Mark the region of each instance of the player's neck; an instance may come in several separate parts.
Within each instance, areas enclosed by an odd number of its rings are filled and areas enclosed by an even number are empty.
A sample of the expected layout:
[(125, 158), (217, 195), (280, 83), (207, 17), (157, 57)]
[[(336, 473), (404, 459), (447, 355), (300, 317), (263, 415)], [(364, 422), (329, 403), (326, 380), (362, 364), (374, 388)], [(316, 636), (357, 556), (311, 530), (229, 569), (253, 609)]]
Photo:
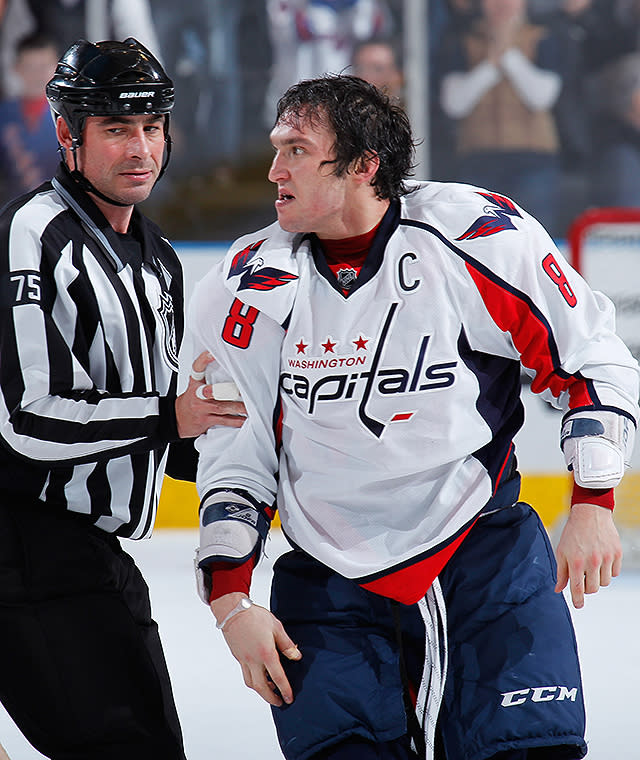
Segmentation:
[(324, 239), (320, 238), (320, 242), (325, 254), (326, 260), (329, 265), (343, 261), (350, 261), (362, 265), (371, 246), (380, 225), (380, 222), (376, 226), (362, 235), (352, 236), (342, 239)]
[(349, 208), (345, 207), (340, 216), (330, 230), (317, 231), (317, 236), (322, 240), (344, 240), (365, 235), (378, 226), (389, 206), (390, 201), (386, 199), (370, 198), (368, 202), (355, 205)]

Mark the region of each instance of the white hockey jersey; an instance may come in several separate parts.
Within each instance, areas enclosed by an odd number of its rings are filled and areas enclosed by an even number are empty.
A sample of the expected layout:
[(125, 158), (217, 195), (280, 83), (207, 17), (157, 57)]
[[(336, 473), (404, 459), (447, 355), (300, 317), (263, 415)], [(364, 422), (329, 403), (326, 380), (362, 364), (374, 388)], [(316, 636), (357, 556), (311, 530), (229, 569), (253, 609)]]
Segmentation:
[(276, 224), (235, 241), (224, 261), (198, 285), (189, 314), (195, 355), (206, 348), (218, 359), (220, 379), (234, 379), (248, 408), (248, 420), (240, 430), (215, 428), (200, 439), (199, 491), (202, 497), (213, 488), (243, 488), (259, 501), (277, 504), (285, 532), (297, 545), (341, 574), (366, 585), (441, 551), (467, 530), (513, 472), (513, 438), (523, 421), (520, 387), (521, 365), (532, 378), (532, 389), (566, 410), (581, 407), (605, 407), (638, 420), (638, 365), (614, 332), (614, 306), (601, 294), (593, 292), (564, 259), (542, 227), (508, 198), (465, 185), (428, 183), (392, 203), (379, 228), (361, 272), (347, 296), (328, 267), (315, 237), (286, 233)]

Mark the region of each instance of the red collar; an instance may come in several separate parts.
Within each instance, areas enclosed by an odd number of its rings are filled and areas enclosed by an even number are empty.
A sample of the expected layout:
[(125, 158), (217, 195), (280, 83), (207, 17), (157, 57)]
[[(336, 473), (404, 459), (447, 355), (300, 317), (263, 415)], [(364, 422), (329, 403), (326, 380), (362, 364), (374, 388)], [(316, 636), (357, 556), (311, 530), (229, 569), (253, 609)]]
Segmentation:
[(371, 230), (363, 234), (352, 237), (337, 240), (335, 239), (320, 239), (327, 263), (330, 266), (337, 264), (347, 264), (357, 267), (362, 266), (380, 225), (380, 222)]

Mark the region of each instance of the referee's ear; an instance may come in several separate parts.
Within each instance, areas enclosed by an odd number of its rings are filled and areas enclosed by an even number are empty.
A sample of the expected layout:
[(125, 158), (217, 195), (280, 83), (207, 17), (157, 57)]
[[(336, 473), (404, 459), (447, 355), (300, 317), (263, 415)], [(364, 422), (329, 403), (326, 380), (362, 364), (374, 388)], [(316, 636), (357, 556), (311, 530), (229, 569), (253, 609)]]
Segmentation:
[(55, 124), (57, 137), (59, 144), (65, 148), (70, 149), (72, 145), (72, 138), (70, 130), (65, 120), (62, 116), (58, 116)]

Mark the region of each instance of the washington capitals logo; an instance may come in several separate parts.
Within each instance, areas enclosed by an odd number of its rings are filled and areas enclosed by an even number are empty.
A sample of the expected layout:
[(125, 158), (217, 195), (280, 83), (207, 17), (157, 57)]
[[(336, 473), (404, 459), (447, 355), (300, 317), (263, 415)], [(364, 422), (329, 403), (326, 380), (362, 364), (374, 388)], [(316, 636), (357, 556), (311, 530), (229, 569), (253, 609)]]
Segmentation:
[(286, 284), (291, 281), (297, 279), (297, 276), (282, 270), (271, 267), (263, 267), (264, 262), (261, 257), (256, 257), (257, 252), (266, 239), (263, 239), (246, 247), (235, 255), (231, 264), (227, 279), (241, 274), (241, 278), (237, 290), (249, 289), (263, 291), (267, 291)]
[[(400, 302), (392, 302), (389, 307), (381, 330), (377, 338), (366, 338), (360, 333), (358, 339), (350, 341), (357, 347), (355, 353), (342, 353), (334, 351), (339, 342), (328, 336), (325, 343), (318, 343), (325, 351), (321, 356), (307, 355), (305, 350), (311, 346), (301, 336), (298, 343), (292, 342), (297, 354), (285, 360), (287, 370), (280, 374), (280, 391), (296, 400), (309, 416), (321, 414), (320, 407), (333, 402), (358, 401), (357, 413), (359, 420), (376, 438), (380, 438), (389, 424), (409, 422), (419, 409), (418, 394), (451, 387), (457, 380), (457, 360), (429, 362), (428, 357), (431, 335), (423, 335), (415, 353), (415, 360), (412, 365), (390, 366), (383, 361), (388, 346), (393, 344), (392, 327)], [(394, 396), (401, 396), (398, 407), (385, 404), (381, 409), (391, 413), (381, 419), (374, 417), (370, 408), (384, 399), (391, 401)], [(375, 345), (373, 354), (369, 355), (368, 341)]]
[(505, 197), (494, 193), (478, 193), (491, 203), (484, 208), (485, 215), (479, 217), (457, 240), (474, 239), (480, 237), (486, 237), (510, 229), (517, 229), (509, 217), (517, 216), (521, 218), (521, 214), (515, 207), (512, 201)]

